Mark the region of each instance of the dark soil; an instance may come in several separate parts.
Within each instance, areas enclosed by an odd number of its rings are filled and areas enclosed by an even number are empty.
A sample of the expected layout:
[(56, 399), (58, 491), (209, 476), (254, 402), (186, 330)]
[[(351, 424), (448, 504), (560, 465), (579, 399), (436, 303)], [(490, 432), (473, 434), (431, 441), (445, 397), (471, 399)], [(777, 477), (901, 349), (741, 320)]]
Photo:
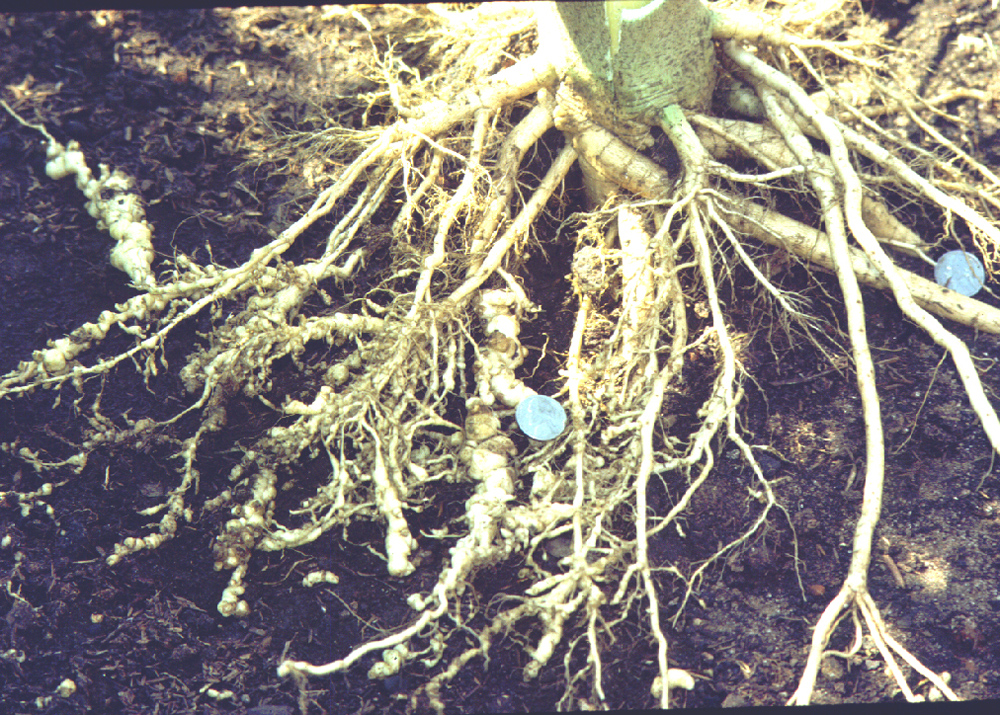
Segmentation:
[[(74, 454), (78, 410), (88, 410), (99, 385), (79, 403), (68, 385), (61, 397), (45, 390), (0, 404), (0, 540), (0, 713), (236, 713), (288, 715), (298, 710), (299, 688), (274, 673), (283, 654), (323, 663), (411, 617), (404, 597), (435, 571), (422, 568), (408, 580), (386, 578), (383, 565), (363, 545), (379, 539), (374, 526), (332, 535), (295, 554), (257, 554), (250, 565), (250, 618), (226, 620), (215, 609), (229, 574), (212, 570), (212, 522), (187, 524), (165, 546), (106, 567), (104, 557), (121, 537), (143, 533), (150, 518), (137, 515), (175, 485), (176, 471), (163, 450), (95, 453), (79, 476), (64, 469), (42, 479), (9, 452), (27, 446), (51, 460)], [(307, 130), (322, 126), (317, 107), (343, 122), (362, 120), (353, 96), (370, 85), (358, 72), (361, 56), (405, 34), (372, 9), (363, 12), (374, 25), (371, 39), (357, 18), (305, 8), (0, 15), (0, 95), (30, 121), (44, 124), (60, 141), (78, 140), (89, 161), (118, 167), (138, 180), (161, 259), (176, 250), (235, 266), (280, 229), (315, 189), (303, 168), (264, 154), (274, 125)], [(680, 695), (684, 707), (782, 704), (795, 688), (815, 621), (846, 572), (861, 492), (849, 475), (864, 462), (863, 426), (853, 376), (833, 369), (811, 346), (756, 328), (753, 288), (726, 294), (735, 328), (753, 335), (740, 358), (759, 383), (749, 384), (741, 418), (751, 443), (775, 448), (762, 461), (795, 525), (804, 597), (796, 578), (792, 532), (776, 515), (759, 536), (712, 571), (669, 635), (671, 663), (699, 674), (696, 690)], [(884, 505), (870, 587), (892, 634), (931, 669), (950, 672), (952, 687), (964, 698), (1000, 698), (1000, 489), (993, 455), (950, 362), (884, 295), (865, 292), (890, 456)], [(0, 373), (134, 292), (107, 262), (108, 238), (96, 230), (72, 182), (48, 180), (41, 138), (0, 112)], [(990, 100), (957, 99), (946, 108), (968, 122), (960, 131), (942, 123), (949, 136), (993, 169), (1000, 167), (1000, 73), (995, 53), (959, 49), (959, 36), (987, 37), (1000, 49), (1000, 16), (986, 0), (876, 3), (894, 39), (916, 52), (907, 61), (913, 88), (930, 97), (958, 88), (982, 89)], [(552, 710), (563, 690), (564, 643), (537, 682), (523, 683), (520, 672), (527, 659), (517, 638), (497, 642), (487, 671), (475, 660), (453, 683), (446, 697), (456, 713)], [(685, 525), (686, 539), (665, 530), (649, 548), (659, 562), (703, 558), (741, 531), (757, 507), (746, 495), (753, 478), (735, 453), (724, 452)], [(639, 611), (605, 653), (604, 686), (612, 707), (652, 707), (647, 687), (656, 661)], [(310, 681), (315, 713), (402, 712), (397, 694), (420, 682), (419, 672), (381, 682), (366, 679), (367, 661), (346, 673)], [(111, 375), (101, 404), (104, 415), (167, 416), (190, 399), (166, 370), (147, 387), (128, 364)], [(900, 699), (880, 658), (866, 642), (856, 662), (826, 666), (813, 702), (854, 703)], [(525, 332), (538, 349), (550, 330), (565, 335), (572, 320), (564, 280), (570, 253), (553, 242), (528, 265), (547, 316)], [(781, 278), (789, 288), (804, 289), (832, 322), (842, 324), (835, 280), (792, 267)], [(269, 426), (249, 404), (239, 426), (204, 448), (203, 475), (217, 458), (220, 477), (234, 439), (247, 445)], [(951, 326), (971, 347), (991, 398), (1000, 391), (1000, 338)], [(25, 517), (11, 492), (36, 490), (44, 480), (65, 481), (49, 499), (53, 516), (37, 508)], [(337, 571), (341, 583), (309, 590), (298, 586), (305, 564)], [(474, 584), (486, 600), (516, 576), (516, 566), (481, 574)], [(682, 593), (662, 574), (663, 613), (673, 615)], [(183, 365), (183, 341), (198, 341), (194, 325), (165, 354), (169, 363)], [(112, 355), (132, 344), (126, 335), (104, 341), (98, 354)], [(904, 223), (933, 231), (929, 218), (900, 209)], [(694, 359), (687, 378), (696, 396), (705, 391)], [(848, 649), (854, 632), (845, 622), (832, 646)], [(463, 497), (458, 493), (437, 519), (458, 516)], [(672, 487), (650, 497), (654, 509), (668, 508)], [(67, 677), (78, 687), (67, 699), (53, 695)], [(231, 699), (212, 699), (207, 689), (233, 692)], [(696, 400), (677, 398), (673, 406), (681, 413)]]

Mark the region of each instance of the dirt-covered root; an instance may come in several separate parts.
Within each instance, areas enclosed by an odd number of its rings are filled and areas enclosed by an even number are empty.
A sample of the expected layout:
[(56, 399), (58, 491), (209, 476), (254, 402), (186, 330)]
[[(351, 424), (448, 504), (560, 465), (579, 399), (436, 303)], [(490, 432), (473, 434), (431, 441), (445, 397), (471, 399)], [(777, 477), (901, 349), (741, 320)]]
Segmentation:
[[(543, 626), (530, 648), (524, 678), (534, 678), (563, 640), (571, 618), (581, 610), (586, 623), (587, 658), (585, 670), (567, 686), (566, 703), (604, 702), (599, 622), (626, 617), (638, 596), (647, 602), (658, 655), (657, 697), (666, 705), (671, 685), (690, 687), (689, 678), (668, 667), (666, 638), (660, 625), (659, 602), (648, 556), (648, 535), (673, 525), (713, 467), (712, 439), (733, 413), (742, 393), (736, 389), (735, 357), (712, 278), (712, 252), (697, 210), (680, 227), (681, 238), (697, 235), (695, 265), (678, 265), (675, 243), (668, 238), (682, 212), (623, 206), (615, 211), (621, 237), (622, 315), (612, 338), (598, 354), (583, 354), (582, 338), (590, 323), (590, 295), (603, 289), (598, 266), (574, 260), (574, 277), (581, 303), (574, 333), (567, 377), (571, 425), (567, 435), (535, 454), (521, 455), (520, 475), (513, 472), (513, 444), (503, 433), (492, 404), (514, 407), (533, 392), (515, 374), (523, 358), (517, 323), (530, 304), (517, 282), (502, 268), (576, 157), (576, 149), (566, 146), (505, 230), (491, 235), (486, 230), (501, 214), (493, 203), (466, 232), (485, 241), (466, 272), (466, 278), (439, 303), (428, 297), (428, 270), (454, 276), (449, 264), (457, 255), (443, 249), (442, 223), (455, 217), (453, 207), (471, 192), (465, 180), (442, 204), (441, 222), (416, 283), (418, 299), (428, 304), (420, 309), (411, 303), (410, 315), (458, 314), (473, 302), (483, 326), (483, 340), (475, 340), (477, 388), (467, 392), (457, 479), (467, 479), (478, 485), (466, 506), (467, 531), (449, 552), (449, 560), (429, 594), (413, 593), (408, 602), (420, 614), (403, 630), (374, 642), (362, 644), (344, 657), (321, 666), (289, 659), (278, 670), (285, 675), (323, 675), (346, 669), (371, 652), (382, 651), (382, 660), (369, 672), (370, 677), (386, 677), (417, 658), (426, 669), (435, 668), (453, 635), (444, 618), (456, 619), (465, 583), (477, 569), (522, 554), (531, 566), (526, 587), (483, 628), (477, 630), (479, 645), (462, 651), (413, 695), (413, 705), (424, 695), (435, 710), (444, 710), (440, 689), (475, 657), (487, 657), (492, 637), (528, 618)], [(665, 390), (678, 378), (688, 345), (683, 292), (678, 279), (679, 271), (696, 266), (710, 280), (714, 322), (693, 343), (715, 345), (722, 351), (724, 368), (700, 413), (703, 418), (695, 433), (675, 439), (675, 455), (664, 463), (658, 428)], [(637, 516), (634, 540), (608, 530), (623, 509), (645, 515), (647, 484), (656, 473), (697, 473), (678, 506), (654, 526)], [(504, 145), (490, 196), (509, 198), (512, 146), (522, 155), (530, 144), (516, 133)], [(541, 568), (531, 554), (562, 534), (573, 535), (562, 574)], [(594, 390), (611, 391), (613, 410), (629, 416), (599, 437)], [(529, 503), (509, 507), (514, 476), (533, 479)], [(519, 125), (528, 137), (537, 137), (551, 120), (536, 109)], [(475, 116), (470, 167), (478, 165), (484, 115)], [(610, 579), (619, 581), (610, 602), (601, 584)], [(499, 279), (505, 290), (481, 290), (486, 281)], [(607, 247), (585, 240), (596, 260)], [(553, 93), (541, 92), (539, 107), (551, 107)], [(576, 691), (584, 676), (589, 676), (590, 692)], [(663, 344), (664, 328), (673, 330), (673, 340)], [(660, 315), (672, 315), (674, 324), (661, 325)], [(572, 454), (562, 467), (558, 461), (567, 450)], [(693, 200), (689, 194), (677, 206), (682, 208)]]
[[(674, 623), (710, 567), (753, 537), (781, 504), (736, 423), (743, 392), (738, 336), (719, 298), (729, 278), (719, 264), (733, 256), (744, 264), (788, 320), (825, 352), (820, 321), (805, 300), (773, 285), (741, 244), (750, 234), (819, 261), (839, 277), (868, 435), (865, 496), (846, 583), (820, 619), (795, 702), (808, 703), (828, 638), (845, 607), (861, 614), (907, 697), (914, 698), (892, 654), (904, 658), (950, 697), (954, 693), (889, 637), (865, 585), (873, 531), (880, 509), (884, 448), (858, 279), (889, 287), (904, 312), (953, 355), (975, 410), (995, 446), (1000, 431), (964, 345), (926, 312), (937, 296), (907, 282), (877, 240), (918, 253), (926, 249), (863, 187), (846, 150), (862, 153), (894, 177), (895, 185), (965, 219), (979, 242), (1000, 246), (1000, 234), (974, 210), (901, 164), (876, 143), (823, 113), (794, 80), (731, 42), (732, 20), (715, 26), (728, 64), (745, 81), (769, 123), (724, 121), (666, 108), (659, 122), (682, 161), (681, 181), (633, 148), (649, 142), (649, 128), (628, 127), (628, 143), (601, 124), (539, 53), (498, 70), (474, 67), (476, 53), (512, 36), (510, 17), (504, 34), (473, 26), (490, 13), (484, 7), (471, 24), (460, 14), (428, 31), (442, 76), (424, 77), (387, 57), (380, 68), (384, 96), (399, 118), (379, 129), (330, 128), (313, 138), (343, 165), (305, 214), (240, 267), (221, 268), (176, 255), (149, 289), (53, 343), (1, 380), (0, 397), (71, 381), (83, 392), (86, 380), (133, 358), (148, 378), (156, 374), (158, 352), (179, 325), (205, 313), (211, 327), (179, 372), (192, 402), (162, 422), (102, 416), (96, 399), (78, 453), (52, 460), (19, 445), (21, 457), (43, 473), (70, 466), (80, 472), (93, 449), (157, 448), (176, 460), (179, 482), (162, 503), (142, 513), (160, 521), (115, 546), (109, 565), (168, 542), (180, 521), (227, 510), (212, 547), (216, 568), (231, 573), (217, 607), (224, 616), (247, 616), (254, 579), (253, 553), (297, 548), (364, 520), (379, 524), (383, 543), (371, 546), (391, 576), (404, 579), (425, 566), (424, 546), (435, 538), (451, 545), (428, 589), (409, 592), (412, 619), (395, 631), (317, 665), (298, 659), (294, 642), (278, 672), (300, 680), (346, 670), (374, 653), (369, 678), (386, 678), (406, 667), (427, 677), (410, 697), (411, 708), (445, 709), (444, 687), (476, 659), (487, 660), (496, 638), (515, 633), (525, 641), (524, 678), (534, 679), (563, 644), (578, 667), (567, 675), (562, 707), (605, 707), (605, 645), (619, 622), (640, 613), (657, 666), (648, 688), (663, 708), (671, 703), (671, 689), (693, 687), (691, 676), (671, 662), (661, 597), (667, 573), (684, 586)], [(577, 160), (587, 169), (589, 193), (600, 206), (562, 219), (561, 232), (577, 242), (571, 267), (575, 320), (561, 375), (540, 385), (525, 372), (521, 328), (537, 309), (522, 283), (520, 254)], [(747, 498), (753, 517), (738, 535), (693, 563), (651, 563), (650, 538), (668, 528), (683, 535), (682, 519), (713, 472), (721, 440), (734, 444), (755, 476)], [(235, 398), (247, 397), (276, 419), (230, 465), (227, 484), (196, 502), (207, 437), (224, 435)], [(564, 400), (570, 426), (557, 439), (516, 450), (511, 409), (543, 389)], [(795, 242), (801, 224), (766, 207), (777, 182), (796, 176), (817, 200), (825, 232)], [(672, 392), (679, 392), (689, 354), (711, 352), (715, 363), (693, 423), (679, 427), (664, 418)], [(464, 517), (419, 534), (412, 519), (440, 505), (441, 483), (459, 484), (467, 494)], [(392, 244), (383, 268), (363, 295), (350, 297), (339, 285), (374, 261), (371, 234), (377, 217)], [(481, 569), (524, 563), (487, 610), (477, 610), (468, 586)], [(552, 126), (567, 137), (537, 178), (526, 178), (523, 163)], [(320, 483), (281, 509), (277, 498), (305, 462), (323, 466)], [(85, 366), (86, 352), (117, 326), (134, 336), (133, 347)], [(282, 257), (319, 221), (329, 233), (313, 259), (291, 264)], [(796, 40), (760, 22), (740, 36), (796, 55)], [(997, 315), (971, 299), (944, 310), (1000, 331)], [(676, 497), (664, 514), (654, 514), (648, 499), (656, 480), (669, 482)], [(735, 152), (758, 161), (766, 173), (748, 176), (720, 163)], [(289, 358), (297, 386), (278, 395), (272, 383), (283, 358)], [(28, 510), (43, 505), (52, 485), (17, 495)], [(319, 345), (327, 349), (322, 370), (309, 370), (302, 356)], [(693, 300), (707, 306), (697, 325), (688, 309)], [(514, 123), (511, 105), (528, 99), (531, 105)], [(329, 573), (313, 572), (305, 581), (335, 581)], [(812, 148), (808, 135), (820, 138), (830, 155)], [(462, 37), (457, 51), (448, 51), (449, 32)], [(815, 41), (798, 45), (833, 51), (837, 46)], [(841, 108), (830, 88), (831, 112)]]
[[(176, 327), (206, 311), (217, 321), (225, 301), (244, 303), (210, 334), (208, 346), (195, 351), (180, 373), (185, 385), (198, 399), (168, 420), (119, 424), (101, 416), (97, 400), (79, 452), (64, 460), (44, 460), (25, 446), (18, 452), (43, 472), (67, 466), (81, 472), (91, 451), (112, 444), (140, 446), (159, 439), (156, 434), (192, 413), (200, 415), (200, 427), (177, 441), (180, 481), (163, 504), (143, 511), (146, 516), (162, 515), (150, 534), (122, 539), (107, 560), (112, 566), (131, 553), (160, 546), (174, 535), (179, 521), (195, 518), (184, 497), (199, 484), (198, 451), (204, 437), (225, 427), (227, 403), (238, 393), (262, 401), (280, 414), (300, 416), (294, 425), (274, 428), (233, 471), (234, 490), (251, 486), (248, 502), (234, 505), (229, 489), (207, 503), (205, 509), (230, 508), (236, 517), (228, 522), (216, 546), (217, 566), (234, 570), (233, 580), (218, 605), (225, 615), (244, 614), (248, 606), (240, 599), (247, 560), (255, 547), (272, 550), (309, 542), (345, 519), (336, 513), (351, 485), (342, 459), (331, 452), (335, 478), (308, 502), (306, 524), (289, 530), (271, 523), (276, 480), (273, 473), (320, 440), (331, 440), (329, 422), (356, 426), (360, 442), (373, 430), (388, 438), (381, 428), (386, 416), (366, 417), (371, 401), (338, 398), (335, 390), (350, 379), (350, 370), (377, 363), (381, 369), (366, 377), (376, 395), (386, 388), (398, 395), (417, 386), (428, 371), (408, 359), (414, 344), (432, 336), (431, 391), (440, 403), (442, 391), (454, 389), (462, 349), (446, 320), (418, 318), (413, 313), (429, 296), (413, 300), (408, 317), (340, 310), (324, 315), (301, 315), (305, 301), (322, 285), (334, 286), (351, 277), (370, 252), (356, 238), (385, 200), (399, 173), (406, 174), (426, 146), (433, 155), (430, 170), (449, 152), (431, 138), (472, 116), (480, 118), (478, 140), (467, 163), (465, 190), (455, 196), (440, 223), (436, 245), (447, 235), (455, 215), (476, 202), (468, 189), (483, 178), (474, 163), (485, 134), (482, 118), (538, 87), (544, 78), (545, 64), (528, 60), (458, 93), (450, 103), (435, 100), (426, 104), (413, 121), (402, 120), (383, 131), (361, 134), (376, 137), (293, 224), (237, 268), (203, 265), (177, 254), (153, 287), (147, 270), (134, 279), (149, 289), (49, 345), (0, 380), (0, 396), (13, 395), (70, 381), (83, 393), (85, 379), (109, 373), (128, 359), (140, 364), (148, 381), (162, 368), (157, 354)], [(327, 386), (306, 400), (276, 406), (267, 401), (273, 364), (288, 354), (294, 360), (311, 343), (324, 341), (336, 347), (352, 340), (362, 345), (327, 371)], [(387, 520), (391, 572), (401, 575), (412, 570), (401, 545), (411, 542), (393, 485), (376, 477), (374, 507)], [(85, 198), (93, 203), (109, 181), (94, 181), (81, 152), (57, 145), (43, 127), (28, 124), (48, 138), (50, 162), (62, 161), (52, 178), (74, 173)], [(338, 217), (319, 258), (299, 265), (281, 263), (281, 257), (304, 232), (335, 209)], [(116, 355), (84, 365), (84, 356), (117, 326), (137, 337), (134, 346)], [(397, 324), (404, 319), (406, 328), (389, 332), (399, 342), (364, 343), (362, 335), (382, 335), (385, 322)], [(421, 276), (422, 294), (437, 267), (430, 253)], [(419, 194), (397, 217), (397, 227), (404, 228), (420, 198)], [(116, 238), (115, 217), (97, 208), (92, 210)], [(515, 161), (533, 142), (512, 151)], [(536, 215), (529, 213), (519, 223), (525, 228)], [(38, 496), (25, 495), (25, 503), (40, 504)], [(433, 422), (433, 411), (426, 408), (425, 423)], [(341, 139), (357, 139), (357, 133), (345, 132)], [(72, 172), (61, 167), (72, 158)]]
[[(847, 308), (848, 329), (867, 428), (867, 466), (865, 498), (857, 528), (851, 568), (842, 591), (818, 624), (806, 670), (793, 702), (808, 703), (818, 667), (837, 616), (846, 605), (860, 610), (906, 697), (916, 698), (905, 682), (892, 652), (914, 665), (917, 661), (897, 643), (885, 637), (885, 630), (866, 585), (873, 529), (879, 516), (884, 468), (884, 442), (874, 372), (864, 328), (864, 313), (856, 271), (890, 289), (906, 315), (952, 354), (974, 409), (995, 448), (1000, 447), (997, 417), (984, 393), (966, 346), (920, 305), (937, 308), (938, 313), (997, 329), (996, 311), (978, 303), (948, 296), (947, 306), (933, 306), (934, 291), (923, 282), (914, 291), (878, 242), (873, 226), (884, 241), (919, 253), (922, 246), (875, 201), (864, 198), (863, 188), (846, 152), (848, 146), (881, 163), (902, 185), (936, 203), (938, 207), (964, 217), (978, 242), (1000, 246), (1000, 232), (973, 209), (943, 192), (869, 140), (820, 112), (810, 97), (792, 79), (743, 50), (729, 40), (724, 51), (756, 93), (771, 126), (778, 129), (781, 141), (769, 150), (756, 148), (750, 135), (726, 131), (726, 149), (737, 146), (780, 177), (782, 170), (794, 168), (810, 183), (819, 203), (830, 246), (827, 266), (838, 275)], [(647, 197), (661, 196), (666, 177), (582, 115), (581, 106), (564, 100), (557, 111), (557, 126), (573, 133), (574, 142), (601, 187), (615, 181)], [(673, 107), (663, 114), (662, 126), (676, 146), (684, 167), (683, 198), (670, 211), (688, 210), (679, 235), (693, 235), (697, 254), (704, 256), (702, 210), (719, 222), (719, 230), (732, 239), (732, 230), (718, 210), (703, 178), (707, 173), (734, 178), (729, 170), (709, 166), (706, 151), (681, 114)], [(749, 233), (771, 235), (788, 234), (788, 219), (762, 209), (742, 218), (741, 224), (763, 227)], [(946, 696), (955, 697), (943, 680), (922, 666), (913, 665)], [(714, 271), (700, 260), (701, 275), (710, 303), (715, 283)], [(830, 149), (830, 157), (815, 152), (802, 130), (822, 139)], [(861, 245), (867, 260), (860, 262), (848, 244), (848, 230)], [(727, 343), (723, 321), (717, 326), (724, 367)], [(751, 271), (768, 291), (776, 293), (758, 269)], [(770, 42), (793, 46), (789, 37), (775, 35)], [(798, 308), (791, 315), (807, 324)], [(572, 106), (577, 116), (567, 116), (567, 108)], [(746, 253), (736, 249), (744, 261), (750, 263)], [(637, 518), (637, 528), (642, 534), (642, 517)], [(791, 301), (775, 295), (788, 308)], [(713, 306), (714, 321), (722, 314)], [(778, 158), (788, 152), (795, 159)], [(641, 571), (641, 556), (634, 568)], [(808, 59), (797, 53), (808, 68)]]
[[(806, 93), (786, 76), (768, 66), (730, 41), (725, 47), (726, 54), (753, 81), (772, 125), (777, 128), (806, 171), (819, 198), (845, 303), (857, 379), (863, 407), (866, 429), (866, 468), (864, 500), (856, 529), (851, 565), (842, 590), (817, 627), (803, 679), (791, 702), (807, 705), (835, 616), (845, 606), (860, 608), (893, 673), (909, 700), (914, 698), (882, 637), (883, 628), (876, 628), (878, 615), (867, 589), (867, 575), (874, 530), (879, 517), (884, 475), (884, 442), (874, 368), (865, 333), (863, 304), (848, 249), (847, 228), (885, 279), (902, 311), (951, 354), (973, 407), (995, 450), (1000, 448), (1000, 422), (986, 396), (966, 345), (915, 302), (906, 283), (863, 219), (862, 208), (863, 188), (849, 157), (843, 129), (837, 121), (819, 111)], [(814, 150), (796, 122), (777, 99), (779, 91), (788, 100), (802, 123), (811, 125), (829, 147), (830, 159), (838, 182), (816, 162)], [(996, 233), (996, 229), (963, 206), (963, 214), (973, 226), (987, 233)], [(946, 696), (956, 697), (936, 675), (931, 680)], [(925, 179), (919, 182), (925, 193), (931, 186)]]

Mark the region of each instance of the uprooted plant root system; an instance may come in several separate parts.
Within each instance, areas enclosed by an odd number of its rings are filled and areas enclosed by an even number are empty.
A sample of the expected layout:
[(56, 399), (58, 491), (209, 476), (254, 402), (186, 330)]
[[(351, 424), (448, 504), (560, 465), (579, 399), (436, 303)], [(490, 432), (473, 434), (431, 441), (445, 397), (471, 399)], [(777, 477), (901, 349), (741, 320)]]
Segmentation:
[[(648, 124), (599, 112), (538, 45), (532, 6), (221, 11), (155, 17), (131, 12), (6, 19), (6, 35), (45, 38), (49, 22), (82, 49), (69, 74), (34, 75), (3, 65), (3, 152), (21, 157), (2, 172), (13, 251), (0, 262), (6, 298), (25, 301), (24, 321), (12, 316), (3, 369), (3, 574), (8, 610), (0, 647), (11, 701), (45, 711), (174, 712), (294, 711), (576, 709), (996, 697), (998, 522), (993, 456), (1000, 430), (993, 408), (1000, 314), (991, 294), (968, 300), (927, 281), (933, 256), (958, 247), (981, 255), (991, 276), (1000, 256), (1000, 186), (985, 139), (994, 135), (996, 11), (968, 4), (932, 78), (890, 46), (897, 41), (926, 53), (934, 35), (913, 18), (872, 18), (850, 3), (766, 8), (777, 19), (757, 24), (723, 2), (712, 31), (721, 88), (710, 107), (666, 110)], [(531, 441), (517, 428), (513, 408), (535, 393), (555, 396), (568, 412), (567, 429), (553, 441)], [(43, 305), (49, 269), (86, 276)], [(100, 78), (108, 90), (90, 111), (75, 74)]]

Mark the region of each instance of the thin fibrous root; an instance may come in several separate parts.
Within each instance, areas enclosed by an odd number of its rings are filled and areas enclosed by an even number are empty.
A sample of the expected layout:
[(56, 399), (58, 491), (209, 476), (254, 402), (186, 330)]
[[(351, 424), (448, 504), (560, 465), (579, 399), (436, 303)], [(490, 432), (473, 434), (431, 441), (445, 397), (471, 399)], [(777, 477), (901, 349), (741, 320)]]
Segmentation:
[[(782, 249), (829, 271), (835, 270), (829, 246), (829, 239), (826, 233), (767, 208), (730, 194), (719, 194), (724, 198), (719, 207), (727, 221), (735, 230)], [(1000, 309), (941, 286), (934, 281), (901, 268), (896, 270), (908, 286), (913, 300), (924, 309), (937, 315), (986, 333), (1000, 334)], [(862, 250), (852, 246), (849, 250), (853, 269), (859, 280), (869, 286), (883, 290), (891, 288), (888, 281)]]

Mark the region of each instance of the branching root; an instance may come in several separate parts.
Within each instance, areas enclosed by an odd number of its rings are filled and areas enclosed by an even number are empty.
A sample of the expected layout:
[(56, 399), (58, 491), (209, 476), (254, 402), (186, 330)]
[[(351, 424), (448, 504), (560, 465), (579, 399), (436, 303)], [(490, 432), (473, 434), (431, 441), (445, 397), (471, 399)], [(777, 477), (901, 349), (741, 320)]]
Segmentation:
[[(177, 485), (143, 516), (160, 519), (120, 541), (106, 557), (109, 566), (161, 546), (197, 516), (225, 510), (213, 544), (214, 566), (231, 574), (217, 607), (228, 618), (251, 613), (255, 552), (300, 548), (361, 520), (379, 523), (384, 538), (368, 548), (400, 582), (426, 566), (422, 547), (435, 538), (451, 544), (430, 590), (410, 592), (411, 620), (323, 665), (287, 658), (277, 671), (298, 681), (346, 670), (374, 654), (368, 677), (385, 678), (406, 669), (423, 674), (409, 707), (446, 711), (445, 686), (504, 637), (524, 642), (523, 678), (532, 680), (564, 648), (565, 688), (561, 708), (609, 708), (605, 662), (618, 622), (639, 618), (651, 667), (639, 675), (662, 708), (695, 681), (670, 655), (663, 596), (680, 583), (674, 626), (709, 570), (758, 534), (777, 509), (792, 523), (738, 425), (746, 372), (739, 351), (751, 338), (736, 331), (723, 305), (732, 265), (744, 265), (775, 312), (826, 354), (834, 343), (808, 300), (783, 289), (759, 266), (751, 238), (837, 274), (866, 428), (865, 494), (845, 582), (816, 625), (804, 673), (791, 702), (808, 704), (831, 633), (847, 609), (867, 627), (906, 698), (917, 699), (897, 661), (901, 658), (950, 698), (955, 692), (889, 635), (866, 584), (873, 535), (880, 514), (885, 448), (859, 282), (889, 291), (905, 315), (949, 352), (992, 446), (1000, 449), (1000, 426), (965, 344), (930, 313), (1000, 335), (1000, 311), (898, 268), (883, 246), (921, 257), (933, 247), (896, 218), (851, 161), (850, 151), (869, 158), (893, 188), (963, 220), (981, 251), (1000, 248), (1000, 231), (977, 210), (909, 167), (861, 129), (847, 127), (833, 87), (824, 86), (825, 114), (793, 78), (742, 47), (740, 42), (770, 46), (773, 56), (824, 82), (803, 48), (871, 71), (866, 46), (802, 39), (756, 16), (724, 14), (715, 29), (726, 67), (749, 87), (767, 122), (713, 118), (673, 106), (661, 110), (658, 127), (607, 127), (539, 53), (499, 69), (477, 65), (478, 52), (501, 49), (531, 24), (518, 8), (484, 6), (471, 14), (403, 9), (425, 17), (431, 58), (448, 72), (423, 77), (388, 53), (375, 67), (383, 87), (365, 100), (396, 118), (382, 128), (335, 128), (287, 139), (286, 153), (310, 144), (325, 167), (343, 159), (305, 213), (240, 266), (227, 268), (176, 255), (130, 273), (137, 294), (40, 350), (0, 380), (0, 398), (71, 383), (82, 397), (119, 365), (132, 360), (149, 385), (166, 365), (161, 351), (178, 326), (203, 318), (212, 326), (178, 371), (190, 403), (160, 420), (103, 416), (96, 395), (74, 454), (50, 457), (15, 441), (3, 445), (43, 475), (67, 468), (80, 475), (95, 450), (156, 449), (176, 464)], [(523, 283), (524, 255), (544, 241), (539, 227), (551, 217), (577, 246), (568, 273), (575, 317), (560, 372), (537, 377), (526, 371), (521, 327), (539, 312)], [(678, 531), (725, 444), (734, 445), (752, 474), (745, 497), (751, 523), (693, 564), (673, 555), (657, 563), (650, 546), (668, 528)], [(269, 426), (236, 449), (225, 474), (204, 473), (207, 438), (224, 432), (237, 397), (272, 415)], [(514, 408), (539, 392), (559, 397), (569, 412), (569, 428), (552, 442), (515, 441)], [(686, 389), (685, 367), (695, 351), (715, 359), (695, 421), (682, 429), (670, 414), (672, 396)], [(466, 489), (464, 518), (427, 532), (413, 529), (413, 516), (434, 503), (444, 481)], [(478, 572), (517, 562), (520, 573), (483, 611), (468, 589)], [(572, 216), (555, 206), (579, 161), (593, 206)], [(815, 201), (816, 217), (780, 215), (771, 198), (788, 187)], [(280, 509), (277, 497), (307, 464), (323, 472), (319, 484)], [(662, 130), (680, 158), (681, 172), (670, 173), (644, 154)], [(327, 235), (308, 260), (292, 264), (284, 255), (314, 225)], [(54, 481), (16, 494), (25, 514), (45, 502)], [(299, 385), (287, 394), (274, 388), (278, 365), (290, 363)], [(370, 288), (353, 298), (340, 285), (363, 273)], [(763, 173), (739, 172), (724, 163), (737, 156), (756, 162)], [(554, 126), (566, 135), (562, 146), (543, 146), (542, 137)], [(668, 484), (669, 504), (658, 512), (649, 495)], [(88, 352), (102, 342), (116, 354), (87, 361)], [(338, 577), (311, 564), (330, 589)], [(789, 26), (818, 28), (819, 14)], [(375, 248), (381, 237), (392, 243), (385, 256)], [(76, 172), (86, 194), (91, 179)]]

